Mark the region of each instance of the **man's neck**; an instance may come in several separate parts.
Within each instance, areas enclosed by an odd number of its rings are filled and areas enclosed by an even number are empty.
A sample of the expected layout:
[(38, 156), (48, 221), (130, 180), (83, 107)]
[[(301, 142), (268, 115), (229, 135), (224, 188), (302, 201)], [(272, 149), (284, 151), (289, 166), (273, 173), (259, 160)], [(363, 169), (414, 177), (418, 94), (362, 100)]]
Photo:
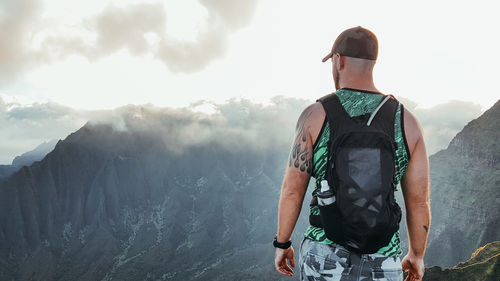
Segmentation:
[(347, 88), (356, 89), (375, 92), (379, 92), (377, 88), (375, 86), (372, 77), (363, 77), (349, 76), (345, 78), (347, 79), (341, 79), (339, 82), (338, 88)]

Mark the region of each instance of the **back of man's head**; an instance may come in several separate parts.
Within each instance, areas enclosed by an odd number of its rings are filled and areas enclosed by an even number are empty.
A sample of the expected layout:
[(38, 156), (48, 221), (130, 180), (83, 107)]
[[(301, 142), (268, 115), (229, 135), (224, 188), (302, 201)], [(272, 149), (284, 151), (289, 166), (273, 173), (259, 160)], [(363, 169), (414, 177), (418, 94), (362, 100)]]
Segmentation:
[(333, 45), (331, 51), (328, 55), (323, 58), (323, 63), (337, 53), (342, 56), (376, 61), (378, 54), (378, 40), (374, 33), (369, 30), (359, 26), (357, 27), (351, 28), (344, 31), (338, 36)]
[(378, 40), (373, 32), (360, 26), (344, 30), (336, 39), (329, 54), (324, 57), (322, 61), (324, 62), (331, 58), (333, 63), (333, 76), (337, 90), (341, 84), (346, 84), (340, 81), (346, 79), (353, 81), (363, 82), (360, 84), (367, 84), (362, 81), (368, 81), (371, 85), (373, 69), (378, 55)]

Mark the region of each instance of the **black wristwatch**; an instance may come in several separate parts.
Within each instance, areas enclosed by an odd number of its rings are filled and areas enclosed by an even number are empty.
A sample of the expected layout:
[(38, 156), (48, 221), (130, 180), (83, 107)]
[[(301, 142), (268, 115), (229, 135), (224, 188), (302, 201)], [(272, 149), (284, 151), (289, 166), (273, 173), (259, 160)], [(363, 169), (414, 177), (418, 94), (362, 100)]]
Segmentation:
[(274, 247), (284, 249), (288, 249), (291, 245), (291, 240), (283, 243), (278, 242), (277, 240), (277, 236), (274, 237), (273, 245)]

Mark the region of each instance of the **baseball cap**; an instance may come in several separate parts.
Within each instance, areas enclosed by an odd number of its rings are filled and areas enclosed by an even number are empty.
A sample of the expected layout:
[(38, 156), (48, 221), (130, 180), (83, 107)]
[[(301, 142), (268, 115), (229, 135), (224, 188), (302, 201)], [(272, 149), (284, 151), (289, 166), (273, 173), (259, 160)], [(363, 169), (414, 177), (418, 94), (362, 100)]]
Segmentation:
[(338, 53), (343, 56), (347, 56), (352, 57), (372, 60), (376, 60), (378, 53), (378, 42), (377, 38), (374, 33), (367, 29), (359, 26), (344, 30), (336, 39), (332, 47), (331, 52), (327, 56), (323, 58), (322, 62), (324, 62), (330, 58), (336, 53)]

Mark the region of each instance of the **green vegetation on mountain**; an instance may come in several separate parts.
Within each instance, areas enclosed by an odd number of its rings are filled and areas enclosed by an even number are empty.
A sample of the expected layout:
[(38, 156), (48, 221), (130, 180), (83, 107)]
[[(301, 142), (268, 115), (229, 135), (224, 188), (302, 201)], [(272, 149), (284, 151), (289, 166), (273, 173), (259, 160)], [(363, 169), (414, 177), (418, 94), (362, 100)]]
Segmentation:
[(459, 263), (458, 265), (452, 268), (443, 270), (439, 267), (436, 266), (431, 268), (426, 269), (423, 281), (496, 281), (500, 280), (500, 241), (495, 242), (489, 243), (475, 251), (468, 261)]

